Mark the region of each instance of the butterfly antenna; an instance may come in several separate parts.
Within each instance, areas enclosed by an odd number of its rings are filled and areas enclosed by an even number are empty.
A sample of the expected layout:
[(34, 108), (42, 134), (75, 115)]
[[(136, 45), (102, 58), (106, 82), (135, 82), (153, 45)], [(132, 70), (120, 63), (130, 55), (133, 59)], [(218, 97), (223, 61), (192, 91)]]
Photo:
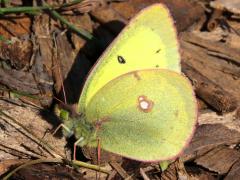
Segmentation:
[[(56, 68), (57, 68), (60, 79), (60, 81), (62, 89), (64, 100), (65, 103), (63, 104), (67, 104), (66, 94), (63, 81), (62, 73), (60, 63), (60, 61), (56, 61)], [(54, 33), (53, 40), (56, 51), (54, 52), (57, 54), (55, 54), (57, 57), (58, 48), (56, 40), (56, 33)], [(58, 57), (57, 59), (59, 59)]]
[(67, 104), (65, 103), (61, 100), (54, 96), (53, 98), (62, 104)]
[(64, 85), (61, 71), (60, 66), (57, 67), (59, 67), (58, 70), (60, 77), (60, 78), (62, 89), (64, 100), (64, 104), (67, 104), (66, 94)]

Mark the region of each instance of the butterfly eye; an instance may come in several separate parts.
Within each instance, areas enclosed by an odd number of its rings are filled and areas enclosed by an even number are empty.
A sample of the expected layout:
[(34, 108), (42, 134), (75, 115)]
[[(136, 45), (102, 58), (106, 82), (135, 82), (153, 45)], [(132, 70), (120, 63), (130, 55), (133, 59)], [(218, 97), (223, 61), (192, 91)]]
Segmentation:
[(126, 61), (122, 56), (118, 56), (117, 58), (119, 63), (121, 64), (125, 64), (126, 62)]

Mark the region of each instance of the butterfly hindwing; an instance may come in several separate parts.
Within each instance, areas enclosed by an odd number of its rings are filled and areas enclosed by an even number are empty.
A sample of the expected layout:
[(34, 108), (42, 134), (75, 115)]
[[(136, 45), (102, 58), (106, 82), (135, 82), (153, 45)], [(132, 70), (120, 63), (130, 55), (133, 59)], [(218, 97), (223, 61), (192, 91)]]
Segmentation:
[[(196, 119), (196, 102), (190, 82), (182, 75), (172, 71), (151, 69), (153, 70), (143, 70), (135, 71), (122, 75), (108, 83), (95, 94), (87, 106), (86, 115), (86, 119), (92, 124), (96, 125), (96, 133), (101, 143), (101, 148), (120, 155), (134, 159), (144, 161), (153, 161), (169, 159), (179, 154), (188, 142), (195, 127)], [(96, 142), (94, 142), (88, 146), (97, 146)]]

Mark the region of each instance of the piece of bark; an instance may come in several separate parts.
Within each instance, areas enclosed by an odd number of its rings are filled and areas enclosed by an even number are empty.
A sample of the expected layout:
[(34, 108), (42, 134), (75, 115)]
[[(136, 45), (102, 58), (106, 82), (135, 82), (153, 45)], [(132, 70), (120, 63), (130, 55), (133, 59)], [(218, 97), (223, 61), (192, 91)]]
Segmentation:
[[(230, 145), (235, 144), (239, 142), (240, 134), (239, 132), (231, 129), (221, 124), (205, 124), (198, 126), (198, 127), (191, 142), (184, 152), (184, 156), (186, 156), (186, 159), (196, 158), (196, 156), (200, 156), (211, 149), (212, 149), (220, 145)], [(218, 135), (221, 134), (221, 136)]]
[(234, 120), (235, 114), (235, 112), (233, 113), (226, 114), (223, 116), (218, 115), (214, 112), (209, 112), (207, 113), (203, 113), (199, 115), (198, 122), (199, 124), (189, 145), (184, 151), (183, 155), (181, 157), (185, 160), (183, 161), (188, 161), (192, 159), (195, 159), (206, 153), (212, 149), (221, 145), (234, 145), (239, 143), (240, 141), (240, 129), (239, 131), (240, 121)]
[(94, 11), (91, 12), (91, 15), (95, 18), (102, 24), (106, 27), (115, 35), (117, 35), (123, 28), (126, 23), (127, 25), (127, 20), (124, 18), (117, 12), (112, 8), (108, 6), (104, 6), (104, 7), (99, 8)]
[[(118, 2), (112, 2), (110, 5), (110, 7), (116, 11), (117, 13), (121, 14), (121, 15), (124, 19), (125, 20), (129, 21), (140, 9), (138, 9), (134, 6), (134, 2), (136, 1), (124, 1), (120, 3)], [(145, 1), (145, 3), (150, 3), (147, 1)]]
[(12, 37), (12, 38), (8, 40), (10, 42), (3, 41), (5, 40), (0, 41), (0, 58), (6, 61), (10, 61), (11, 66), (18, 70), (23, 69), (27, 69), (29, 68), (32, 55), (33, 51), (33, 47), (32, 43), (29, 39), (23, 40), (17, 38)]
[(236, 24), (238, 23), (235, 22), (231, 24), (231, 20), (230, 23), (228, 20), (228, 23), (231, 28), (236, 34), (231, 33), (226, 40), (226, 43), (231, 46), (231, 47), (235, 49), (239, 49), (240, 47), (240, 23)]
[(123, 169), (121, 165), (115, 162), (111, 162), (110, 164), (113, 168), (114, 169), (117, 171), (120, 176), (124, 179), (126, 179), (126, 178), (130, 180), (133, 180), (131, 176), (130, 177), (124, 169)]
[[(194, 79), (195, 71), (197, 71), (197, 75), (199, 74), (203, 76), (211, 81), (206, 80), (211, 84), (212, 88), (216, 85), (224, 90), (221, 94), (223, 94), (223, 99), (231, 100), (225, 103), (230, 103), (232, 100), (232, 108), (224, 107), (225, 105), (223, 103), (223, 110), (230, 111), (236, 106), (236, 103), (240, 102), (240, 93), (239, 95), (240, 87), (239, 85), (240, 81), (240, 71), (239, 66), (233, 63), (230, 63), (225, 59), (221, 57), (218, 57), (210, 53), (209, 49), (198, 44), (198, 41), (193, 43), (188, 41), (193, 41), (190, 39), (197, 37), (197, 39), (200, 39), (205, 42), (207, 46), (207, 41), (209, 41), (209, 44), (219, 43), (215, 40), (211, 40), (213, 39), (210, 35), (209, 39), (200, 38), (197, 34), (197, 32), (193, 33), (191, 32), (181, 33), (181, 38), (182, 60), (183, 72), (191, 74), (187, 77)], [(213, 92), (209, 91), (211, 96), (218, 96)], [(211, 101), (205, 96), (204, 100), (209, 103)], [(217, 107), (216, 109), (221, 112), (221, 107)], [(221, 99), (216, 99), (216, 101), (219, 101), (221, 106)], [(204, 80), (202, 86), (205, 86)], [(199, 32), (198, 34), (205, 34)], [(226, 53), (224, 51), (220, 53)], [(207, 89), (204, 91), (208, 91)], [(227, 93), (225, 96), (226, 91)], [(233, 49), (235, 48), (230, 48)]]
[(240, 175), (240, 161), (238, 158), (237, 162), (235, 162), (228, 173), (224, 179), (225, 180), (230, 180), (239, 179)]
[[(57, 118), (48, 112), (43, 112), (38, 109), (27, 107), (26, 104), (22, 104), (22, 107), (2, 100), (0, 100), (0, 106), (2, 111), (0, 113), (0, 131), (1, 129), (0, 138), (0, 160), (9, 159), (27, 158), (28, 159), (32, 158), (51, 157), (65, 157), (65, 152), (64, 147), (66, 143), (65, 138), (56, 138), (49, 132), (46, 131), (57, 127)], [(50, 145), (53, 148), (49, 148)], [(43, 144), (46, 142), (48, 144)]]
[(234, 116), (236, 120), (240, 120), (240, 106), (236, 111), (236, 112), (235, 116)]
[[(217, 82), (222, 82), (220, 78), (216, 78), (220, 75), (226, 75), (228, 79), (232, 78), (233, 83), (235, 86), (236, 82), (234, 80), (240, 77), (240, 70), (237, 65), (230, 63), (224, 59), (220, 58), (221, 57), (216, 57), (214, 53), (209, 51), (205, 48), (197, 45), (195, 44), (189, 43), (184, 40), (183, 36), (181, 36), (181, 46), (183, 61), (196, 68), (200, 71), (208, 75), (209, 77)], [(184, 34), (186, 33), (181, 33)], [(189, 38), (191, 37), (190, 35)]]
[[(94, 28), (94, 24), (92, 20), (91, 19), (89, 14), (83, 14), (85, 15), (65, 16), (66, 19), (75, 26), (80, 29), (83, 29), (91, 33), (93, 33)], [(85, 48), (87, 41), (78, 35), (74, 33), (71, 33), (71, 38), (73, 49), (73, 53), (74, 51), (75, 57), (79, 52), (79, 51), (83, 49), (89, 51)], [(91, 54), (92, 52), (93, 51), (88, 52), (84, 51), (82, 52)], [(91, 50), (93, 50), (92, 48)]]
[(198, 36), (193, 33), (185, 33), (181, 35), (181, 39), (183, 39), (183, 40), (202, 47), (207, 49), (209, 52), (213, 52), (218, 53), (214, 56), (217, 56), (225, 58), (230, 61), (239, 65), (240, 65), (240, 60), (239, 56), (240, 52), (239, 49), (235, 49), (228, 46), (222, 42), (210, 41), (212, 40), (202, 38)]
[(187, 179), (185, 180), (189, 179), (189, 175), (186, 170), (183, 162), (181, 158), (180, 158), (175, 162), (177, 173), (177, 178), (180, 179)]
[(215, 109), (220, 112), (229, 112), (234, 111), (237, 107), (237, 99), (218, 85), (210, 80), (195, 69), (187, 64), (188, 63), (182, 63), (183, 72), (190, 78), (195, 88), (195, 90), (196, 94)]
[(51, 34), (51, 25), (49, 17), (47, 14), (42, 14), (42, 15), (34, 17), (34, 21), (33, 26), (34, 36), (33, 40), (34, 44), (34, 49), (35, 49), (31, 72), (34, 74), (36, 82), (37, 82), (42, 95), (43, 96), (45, 97), (45, 101), (41, 102), (42, 103), (41, 105), (46, 107), (50, 106), (52, 102), (53, 92), (53, 73), (52, 75), (53, 69), (52, 71), (53, 66), (54, 54), (53, 55), (54, 50), (54, 46)]
[(161, 175), (161, 180), (177, 180), (178, 176), (177, 178), (177, 171), (175, 163), (171, 163), (165, 171), (163, 171), (163, 173)]
[(208, 105), (201, 99), (197, 97), (197, 102), (199, 111), (203, 110), (208, 108)]
[(210, 6), (216, 9), (222, 10), (222, 11), (226, 10), (228, 11), (239, 15), (240, 13), (240, 4), (239, 0), (230, 0), (232, 1), (226, 0), (216, 0), (211, 2), (210, 1)]
[(221, 115), (216, 112), (210, 110), (206, 110), (201, 112), (200, 111), (198, 118), (198, 125), (211, 124), (219, 124), (223, 125), (229, 129), (234, 130), (240, 133), (240, 129), (237, 127), (240, 126), (240, 120), (239, 122), (236, 118), (236, 114), (239, 112), (236, 110), (234, 112), (228, 113)]
[(185, 63), (194, 68), (198, 71), (203, 75), (219, 86), (226, 91), (228, 91), (231, 95), (235, 97), (238, 102), (240, 102), (240, 93), (239, 95), (240, 87), (239, 85), (240, 81), (240, 70), (239, 66), (232, 63), (230, 63), (224, 59), (223, 58), (214, 56), (209, 54), (209, 51), (205, 48), (203, 48), (194, 44), (188, 43), (182, 40), (181, 41), (182, 55), (183, 65)]
[(52, 31), (52, 29), (51, 24), (52, 24), (49, 16), (45, 14), (43, 14), (39, 16), (34, 16), (33, 30), (34, 34), (34, 44), (36, 49), (36, 53), (42, 61), (42, 65), (43, 63), (45, 67), (48, 74), (49, 75), (51, 76), (52, 71), (54, 54), (53, 53), (54, 47), (54, 43), (53, 38), (50, 32)]
[(29, 33), (31, 33), (31, 29), (32, 21), (31, 17), (30, 17), (26, 15), (18, 15), (20, 14), (15, 15), (11, 14), (13, 15), (8, 15), (0, 18), (0, 33), (4, 38), (9, 39), (12, 37), (16, 37), (20, 38), (25, 39), (28, 37), (29, 37)]
[(216, 29), (219, 23), (219, 19), (222, 15), (223, 12), (220, 10), (214, 10), (212, 14), (210, 19), (209, 20), (207, 24), (207, 29), (210, 31), (212, 31)]
[(30, 39), (31, 23), (31, 18), (30, 18), (26, 16), (11, 16), (9, 15), (4, 18), (0, 18), (0, 32), (1, 36), (0, 47), (0, 58), (4, 61), (9, 61), (12, 67), (16, 69), (24, 69), (22, 68), (28, 69), (30, 65), (31, 56), (32, 56), (33, 47), (32, 43)]
[[(195, 3), (190, 3), (187, 1), (177, 0), (179, 1), (159, 0), (152, 0), (148, 1), (140, 0), (130, 0), (132, 1), (128, 1), (119, 3), (111, 3), (110, 6), (106, 6), (99, 8), (98, 8), (94, 11), (91, 12), (91, 15), (95, 18), (101, 23), (103, 24), (112, 31), (115, 35), (119, 33), (126, 23), (143, 8), (155, 3), (161, 3), (165, 4), (169, 8), (171, 13), (176, 21), (177, 30), (182, 31), (186, 29), (199, 20), (204, 15), (204, 11), (202, 7)], [(183, 15), (182, 10), (182, 9), (186, 10)], [(189, 18), (185, 18), (186, 16), (191, 17)]]
[(11, 89), (26, 93), (26, 94), (31, 95), (35, 95), (40, 93), (40, 92), (34, 78), (33, 74), (25, 72), (13, 70), (14, 69), (9, 70), (5, 70), (1, 68), (0, 69), (0, 83), (8, 87)]
[(104, 6), (108, 3), (107, 2), (106, 0), (85, 0), (87, 1), (82, 1), (76, 4), (75, 4), (68, 6), (62, 7), (61, 10), (63, 10), (64, 15), (66, 13), (71, 14), (75, 13), (75, 15), (77, 11), (77, 13), (81, 13), (83, 14), (87, 13), (91, 11), (95, 11), (96, 8)]
[(181, 159), (179, 159), (174, 162), (170, 164), (166, 170), (162, 172), (161, 177), (162, 180), (173, 180), (177, 179), (175, 180), (182, 179), (188, 179), (190, 178)]
[(25, 159), (20, 160), (18, 159), (7, 159), (5, 160), (1, 160), (0, 167), (0, 176), (7, 172), (10, 168), (10, 167), (14, 165), (14, 166), (18, 165), (22, 165), (20, 164), (27, 162), (25, 161), (29, 161)]
[(19, 169), (19, 171), (11, 176), (11, 179), (16, 179), (35, 180), (45, 180), (54, 179), (58, 180), (62, 179), (81, 180), (87, 180), (82, 173), (68, 166), (59, 164), (52, 164), (40, 163), (34, 165), (28, 166), (24, 168)]
[[(183, 0), (148, 0), (150, 1), (142, 0), (130, 0), (132, 1), (128, 1), (120, 3), (113, 3), (112, 2), (111, 7), (115, 10), (123, 17), (128, 20), (131, 18), (138, 12), (145, 7), (155, 3), (162, 3), (166, 5), (169, 9), (173, 18), (176, 22), (176, 24), (178, 32), (186, 30), (186, 29), (199, 20), (203, 15), (204, 17), (204, 10), (199, 4), (195, 3), (190, 3), (189, 1)], [(184, 12), (183, 14), (183, 10), (184, 8)]]
[(189, 180), (215, 180), (217, 179), (216, 176), (217, 173), (209, 172), (209, 171), (205, 169), (200, 167), (201, 166), (197, 166), (190, 164), (192, 165), (186, 165), (186, 169), (189, 175)]
[(221, 175), (226, 174), (230, 169), (235, 162), (239, 160), (240, 156), (240, 152), (234, 149), (230, 149), (230, 148), (225, 146), (221, 146), (219, 147), (214, 149), (201, 156), (194, 161), (195, 163), (204, 167), (210, 170), (218, 173)]

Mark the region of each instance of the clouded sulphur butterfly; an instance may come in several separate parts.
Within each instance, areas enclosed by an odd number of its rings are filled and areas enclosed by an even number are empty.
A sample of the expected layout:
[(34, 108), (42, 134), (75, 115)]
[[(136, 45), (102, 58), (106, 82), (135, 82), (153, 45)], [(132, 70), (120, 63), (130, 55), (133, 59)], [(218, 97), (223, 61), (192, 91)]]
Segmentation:
[(76, 117), (65, 121), (65, 126), (75, 133), (75, 135), (78, 139), (77, 144), (81, 146), (88, 145), (86, 146), (97, 147), (97, 139), (100, 139), (102, 148), (106, 150), (129, 158), (144, 161), (154, 161), (171, 159), (179, 154), (188, 143), (193, 133), (196, 120), (196, 102), (192, 88), (188, 80), (180, 73), (180, 56), (178, 50), (178, 44), (175, 30), (172, 19), (167, 8), (161, 4), (156, 4), (142, 10), (124, 29), (120, 34), (102, 55), (90, 73), (85, 83), (79, 102), (79, 109), (80, 117)]

